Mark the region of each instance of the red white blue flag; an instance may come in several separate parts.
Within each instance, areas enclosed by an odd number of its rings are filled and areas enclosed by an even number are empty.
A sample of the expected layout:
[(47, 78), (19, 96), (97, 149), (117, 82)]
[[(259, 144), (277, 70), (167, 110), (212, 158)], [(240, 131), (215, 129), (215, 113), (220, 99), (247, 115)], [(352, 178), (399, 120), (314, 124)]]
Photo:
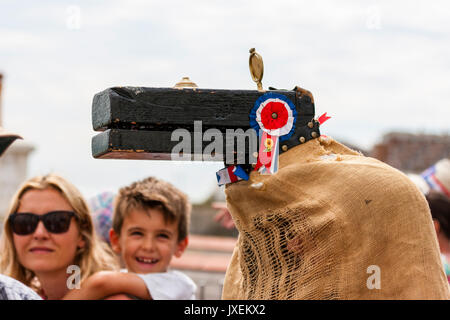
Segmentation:
[(248, 180), (249, 178), (246, 172), (240, 166), (236, 166), (232, 165), (234, 166), (229, 166), (216, 172), (216, 176), (218, 181), (218, 185), (220, 186), (226, 184), (231, 183), (242, 180)]

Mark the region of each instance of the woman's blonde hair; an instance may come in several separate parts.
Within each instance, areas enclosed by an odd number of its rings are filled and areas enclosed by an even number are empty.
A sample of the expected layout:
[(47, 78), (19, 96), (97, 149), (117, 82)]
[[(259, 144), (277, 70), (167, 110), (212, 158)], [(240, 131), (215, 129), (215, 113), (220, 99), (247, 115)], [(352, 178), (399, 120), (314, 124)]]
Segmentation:
[(8, 212), (5, 218), (3, 233), (0, 243), (0, 273), (12, 277), (37, 290), (41, 289), (36, 282), (34, 273), (22, 266), (19, 262), (13, 241), (12, 232), (8, 222), (9, 216), (18, 210), (22, 196), (28, 191), (34, 189), (43, 190), (49, 188), (53, 188), (60, 192), (63, 197), (67, 200), (73, 209), (77, 217), (75, 220), (82, 237), (85, 242), (85, 246), (77, 251), (74, 261), (74, 264), (80, 267), (81, 273), (81, 282), (97, 271), (108, 270), (118, 270), (118, 264), (110, 248), (104, 243), (97, 238), (88, 206), (78, 189), (72, 184), (60, 176), (55, 174), (49, 174), (47, 175), (34, 177), (23, 183), (12, 199)]

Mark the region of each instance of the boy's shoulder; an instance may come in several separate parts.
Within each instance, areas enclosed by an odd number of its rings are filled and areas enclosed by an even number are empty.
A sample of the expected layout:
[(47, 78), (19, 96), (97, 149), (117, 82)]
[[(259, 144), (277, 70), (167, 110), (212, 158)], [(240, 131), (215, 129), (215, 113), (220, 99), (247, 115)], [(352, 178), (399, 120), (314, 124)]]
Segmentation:
[(151, 295), (154, 300), (190, 300), (195, 299), (195, 295), (197, 287), (194, 281), (184, 273), (176, 270), (169, 270), (166, 272), (139, 274), (135, 274), (138, 276), (144, 281)]
[(170, 282), (173, 281), (181, 281), (190, 286), (196, 286), (194, 282), (190, 277), (183, 273), (179, 271), (175, 270), (169, 270), (166, 272), (147, 273), (145, 274), (135, 274), (137, 275), (143, 279), (156, 279), (154, 280), (162, 283), (166, 281)]

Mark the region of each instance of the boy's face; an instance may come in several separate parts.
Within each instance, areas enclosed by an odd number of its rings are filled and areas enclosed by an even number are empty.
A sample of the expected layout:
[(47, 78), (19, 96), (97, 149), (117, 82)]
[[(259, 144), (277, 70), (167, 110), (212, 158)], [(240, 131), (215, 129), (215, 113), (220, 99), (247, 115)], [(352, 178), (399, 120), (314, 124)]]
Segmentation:
[(186, 247), (188, 242), (187, 238), (178, 242), (178, 227), (176, 222), (170, 223), (166, 223), (163, 215), (161, 211), (157, 209), (132, 209), (124, 219), (120, 234), (120, 236), (112, 230), (110, 232), (110, 239), (113, 250), (121, 255), (129, 271), (143, 274), (157, 272), (166, 272), (173, 255), (180, 257)]

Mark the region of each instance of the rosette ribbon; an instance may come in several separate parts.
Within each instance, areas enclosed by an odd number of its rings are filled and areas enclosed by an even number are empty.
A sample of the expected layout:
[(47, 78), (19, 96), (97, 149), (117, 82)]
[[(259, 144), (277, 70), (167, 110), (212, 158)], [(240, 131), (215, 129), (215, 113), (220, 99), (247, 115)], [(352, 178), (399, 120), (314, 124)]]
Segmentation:
[(250, 126), (257, 131), (260, 143), (257, 163), (254, 169), (263, 174), (273, 174), (277, 172), (278, 168), (279, 146), (279, 142), (289, 139), (295, 131), (295, 123), (297, 118), (297, 114), (295, 106), (287, 97), (279, 93), (269, 92), (259, 97), (256, 101), (250, 113)]

